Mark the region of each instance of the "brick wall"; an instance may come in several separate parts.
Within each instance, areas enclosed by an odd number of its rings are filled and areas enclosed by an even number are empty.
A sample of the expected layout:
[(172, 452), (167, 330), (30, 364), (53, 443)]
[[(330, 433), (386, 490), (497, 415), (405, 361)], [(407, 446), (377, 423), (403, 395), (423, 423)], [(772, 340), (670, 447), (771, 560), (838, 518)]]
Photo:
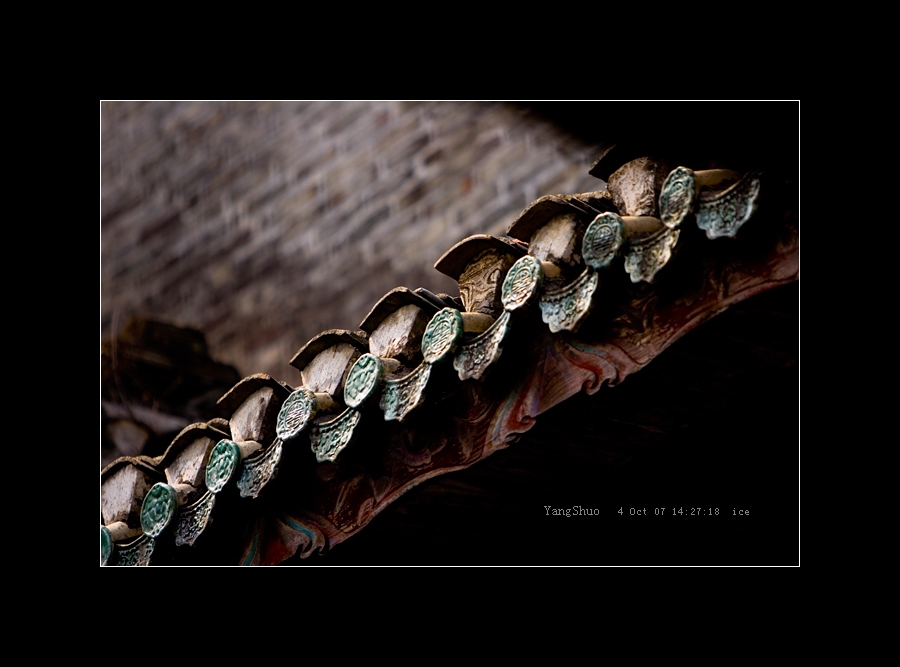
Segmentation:
[(106, 102), (101, 107), (101, 337), (110, 335), (131, 315), (150, 316), (205, 332), (213, 359), (236, 366), (242, 376), (262, 371), (296, 386), (300, 375), (288, 363), (294, 352), (321, 329), (357, 327), (376, 299), (399, 284), (458, 294), (456, 283), (431, 268), (441, 253), (471, 233), (501, 234), (526, 205), (541, 195), (596, 190), (606, 185), (586, 173), (602, 147), (584, 143), (521, 107), (505, 103), (301, 102)]

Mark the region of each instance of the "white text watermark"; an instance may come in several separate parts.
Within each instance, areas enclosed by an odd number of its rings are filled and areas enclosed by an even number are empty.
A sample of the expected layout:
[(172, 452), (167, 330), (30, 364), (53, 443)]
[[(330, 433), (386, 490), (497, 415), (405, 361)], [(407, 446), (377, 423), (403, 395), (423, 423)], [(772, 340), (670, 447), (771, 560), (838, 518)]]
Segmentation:
[(600, 513), (599, 509), (593, 508), (586, 508), (579, 505), (568, 508), (554, 508), (551, 506), (544, 506), (547, 516), (564, 516), (568, 518), (575, 516), (586, 516), (599, 515)]

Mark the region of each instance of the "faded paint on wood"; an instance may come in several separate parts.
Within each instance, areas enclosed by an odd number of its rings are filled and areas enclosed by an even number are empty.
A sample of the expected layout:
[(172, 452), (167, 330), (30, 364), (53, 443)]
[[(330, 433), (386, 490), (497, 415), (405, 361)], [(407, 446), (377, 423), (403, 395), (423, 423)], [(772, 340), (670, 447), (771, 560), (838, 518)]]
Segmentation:
[(796, 227), (783, 226), (775, 216), (766, 227), (758, 224), (754, 244), (725, 246), (701, 239), (695, 263), (683, 264), (669, 275), (665, 291), (648, 284), (617, 283), (600, 313), (593, 314), (579, 332), (553, 334), (534, 316), (522, 322), (499, 363), (498, 372), (505, 382), (454, 382), (434, 395), (403, 423), (364, 423), (365, 457), (350, 458), (339, 466), (316, 468), (295, 483), (304, 493), (283, 496), (280, 511), (257, 514), (239, 562), (247, 564), (275, 564), (297, 553), (303, 557), (332, 548), (365, 527), (375, 516), (413, 486), (438, 475), (465, 468), (503, 448), (532, 428), (538, 416), (580, 391), (593, 395), (604, 385), (614, 386), (646, 365), (680, 337), (731, 304), (798, 278), (798, 239)]

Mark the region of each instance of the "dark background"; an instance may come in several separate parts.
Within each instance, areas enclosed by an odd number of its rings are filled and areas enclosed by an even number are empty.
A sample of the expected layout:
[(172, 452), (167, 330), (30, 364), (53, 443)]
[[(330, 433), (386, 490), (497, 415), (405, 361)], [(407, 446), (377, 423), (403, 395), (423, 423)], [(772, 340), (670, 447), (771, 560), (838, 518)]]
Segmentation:
[[(580, 393), (539, 417), (534, 428), (516, 443), (467, 470), (428, 481), (406, 494), (361, 532), (325, 556), (291, 560), (291, 564), (474, 565), (799, 565), (799, 284), (794, 283), (757, 296), (735, 306), (685, 336), (646, 367), (614, 388), (603, 388), (592, 397)], [(561, 509), (579, 506), (599, 510), (599, 516), (547, 516), (545, 505)], [(647, 516), (628, 514), (631, 508), (647, 510)], [(654, 508), (667, 508), (664, 516), (654, 516)], [(733, 509), (749, 511), (749, 515), (733, 516)], [(690, 508), (700, 508), (704, 514), (692, 516)], [(672, 509), (683, 508), (684, 514), (672, 515)]]

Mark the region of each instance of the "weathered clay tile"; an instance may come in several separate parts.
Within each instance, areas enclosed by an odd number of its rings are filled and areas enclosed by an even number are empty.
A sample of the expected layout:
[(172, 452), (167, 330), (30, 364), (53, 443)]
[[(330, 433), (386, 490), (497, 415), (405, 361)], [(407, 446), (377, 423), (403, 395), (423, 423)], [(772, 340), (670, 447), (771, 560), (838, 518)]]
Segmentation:
[(514, 238), (500, 238), (484, 234), (479, 234), (467, 238), (454, 245), (436, 262), (434, 268), (457, 281), (464, 307), (462, 314), (463, 339), (454, 360), (454, 366), (461, 380), (472, 378), (480, 379), (490, 365), (499, 358), (502, 342), (509, 329), (509, 315), (502, 299), (503, 286), (511, 267), (527, 252), (527, 244)]
[(258, 373), (244, 378), (218, 400), (218, 404), (231, 415), (229, 422), (231, 437), (235, 442), (254, 441), (266, 445), (276, 438), (275, 429), (277, 415), (284, 401), (293, 390), (290, 386), (273, 378), (266, 374)]
[(667, 227), (675, 229), (689, 216), (693, 215), (699, 228), (706, 232), (708, 238), (734, 237), (740, 228), (755, 213), (757, 197), (760, 191), (759, 175), (752, 173), (741, 175), (731, 170), (717, 169), (694, 171), (685, 167), (678, 167), (669, 174), (662, 186), (659, 200), (662, 220)]
[(205, 423), (196, 423), (185, 427), (173, 440), (166, 452), (156, 459), (157, 467), (164, 471), (167, 483), (173, 486), (188, 485), (197, 491), (204, 485), (206, 466), (210, 453), (217, 442), (229, 434)]
[(589, 266), (584, 266), (583, 243), (587, 229), (598, 216), (615, 209), (608, 191), (597, 191), (575, 195), (551, 195), (540, 198), (525, 209), (511, 225), (508, 233), (519, 238), (529, 238), (529, 253), (541, 262), (544, 284), (539, 303), (543, 319), (553, 332), (563, 330), (576, 331), (592, 308), (594, 294), (599, 283), (599, 275)]
[(103, 523), (107, 525), (121, 521), (135, 526), (139, 525), (140, 508), (144, 496), (153, 484), (164, 479), (164, 474), (148, 463), (140, 459), (129, 457), (125, 457), (115, 460), (101, 472), (101, 514)]
[(380, 404), (386, 421), (405, 420), (409, 414), (423, 403), (433, 367), (448, 360), (456, 350), (463, 336), (463, 318), (461, 313), (454, 308), (446, 307), (434, 314), (423, 333), (421, 348), (423, 361), (416, 369), (404, 376), (385, 382)]
[[(462, 240), (449, 249), (435, 264), (435, 269), (457, 281), (464, 306), (464, 313), (471, 315), (463, 319), (469, 323), (465, 330), (471, 333), (481, 333), (503, 312), (503, 306), (500, 298), (503, 281), (513, 263), (527, 252), (527, 245), (513, 238), (500, 238), (485, 234), (478, 234)], [(487, 315), (487, 318), (476, 318), (476, 314)]]
[(550, 285), (567, 282), (580, 273), (583, 265), (580, 249), (584, 233), (589, 223), (600, 213), (615, 210), (610, 194), (603, 190), (572, 195), (548, 195), (540, 198), (524, 209), (508, 228), (508, 235), (528, 243), (528, 252), (539, 260), (553, 264), (557, 270), (545, 266), (545, 277)]
[(368, 333), (369, 352), (378, 357), (387, 365), (386, 372), (390, 375), (401, 369), (409, 370), (421, 363), (421, 338), (431, 318), (438, 310), (447, 305), (439, 306), (433, 301), (405, 287), (397, 287), (383, 296), (367, 315), (359, 327)]
[(221, 442), (229, 434), (207, 423), (197, 423), (188, 426), (179, 433), (164, 454), (154, 460), (156, 467), (164, 472), (167, 481), (155, 484), (147, 493), (142, 504), (140, 517), (141, 527), (145, 535), (153, 539), (159, 538), (172, 526), (175, 545), (192, 545), (207, 524), (212, 508), (212, 498), (205, 488), (208, 477), (208, 465), (217, 442)]
[(360, 355), (368, 351), (367, 334), (363, 331), (354, 331), (333, 329), (322, 332), (313, 338), (297, 351), (289, 363), (301, 372), (300, 385), (314, 392), (330, 394), (332, 397), (339, 396), (343, 389), (343, 383), (350, 367)]
[[(357, 373), (360, 378), (367, 375), (368, 361), (373, 356), (368, 353), (368, 336), (365, 331), (329, 330), (318, 335), (297, 352), (291, 362), (301, 373), (304, 384), (289, 397), (278, 423), (291, 432), (284, 437), (295, 437), (309, 426), (309, 437), (312, 450), (319, 462), (334, 461), (352, 439), (354, 430), (360, 419), (360, 413), (345, 401), (349, 391), (351, 404), (358, 389), (354, 369), (358, 367)], [(330, 413), (340, 410), (343, 405), (345, 409), (336, 416)]]
[(164, 475), (148, 462), (138, 458), (124, 457), (111, 463), (101, 473), (101, 565), (119, 563), (122, 550), (126, 553), (126, 561), (130, 560), (129, 553), (134, 554), (134, 560), (145, 564), (149, 562), (149, 554), (145, 548), (135, 543), (141, 541), (142, 533), (140, 515), (144, 499), (154, 484), (163, 479)]

